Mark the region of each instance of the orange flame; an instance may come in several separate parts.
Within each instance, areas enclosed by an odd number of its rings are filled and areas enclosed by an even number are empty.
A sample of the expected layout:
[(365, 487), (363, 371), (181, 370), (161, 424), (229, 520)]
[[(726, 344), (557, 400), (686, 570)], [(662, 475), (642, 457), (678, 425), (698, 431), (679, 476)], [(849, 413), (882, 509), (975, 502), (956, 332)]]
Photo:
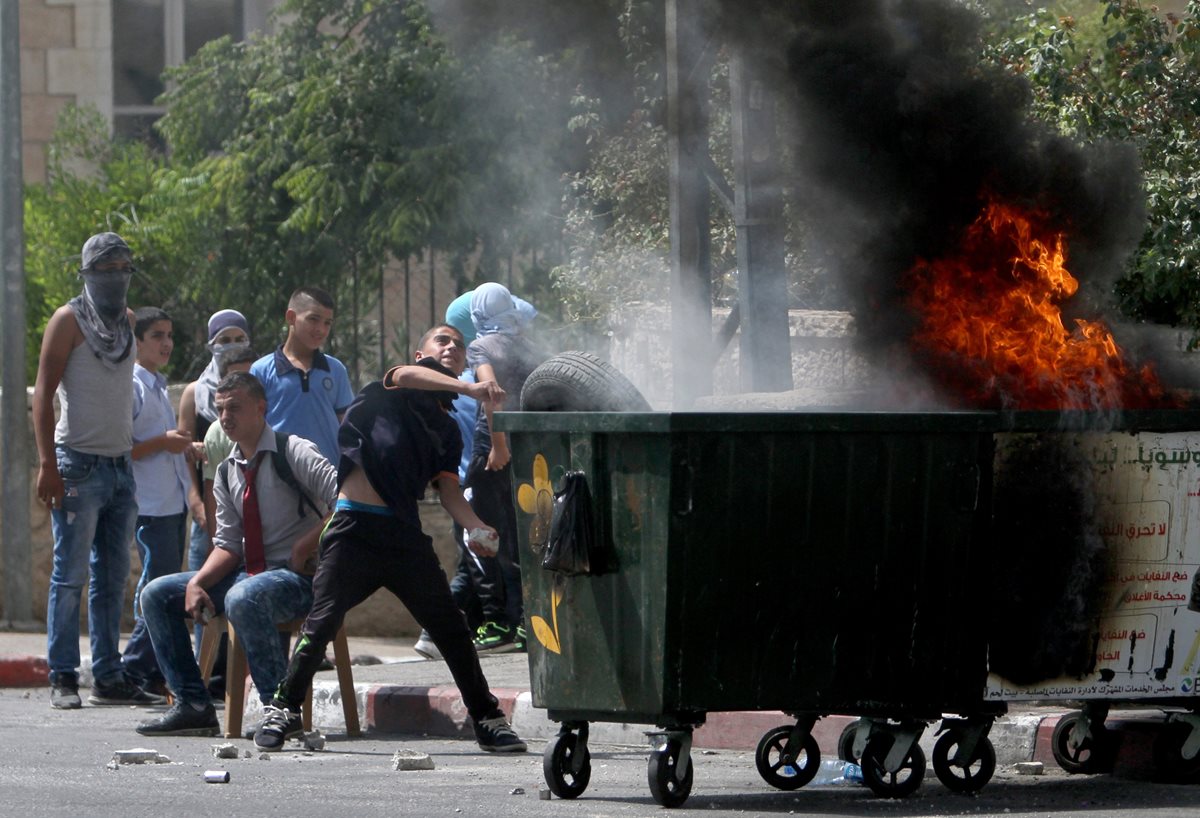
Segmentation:
[(918, 350), (930, 359), (934, 373), (970, 406), (1045, 410), (1143, 408), (1163, 404), (1163, 390), (1150, 366), (1133, 372), (1104, 322), (1076, 319), (1070, 329), (1064, 324), (1060, 304), (1078, 291), (1079, 283), (1065, 266), (1067, 253), (1063, 234), (1047, 228), (1036, 215), (1009, 205), (992, 202), (966, 231), (958, 249), (947, 257), (917, 263), (908, 278), (909, 302), (920, 322), (913, 339)]

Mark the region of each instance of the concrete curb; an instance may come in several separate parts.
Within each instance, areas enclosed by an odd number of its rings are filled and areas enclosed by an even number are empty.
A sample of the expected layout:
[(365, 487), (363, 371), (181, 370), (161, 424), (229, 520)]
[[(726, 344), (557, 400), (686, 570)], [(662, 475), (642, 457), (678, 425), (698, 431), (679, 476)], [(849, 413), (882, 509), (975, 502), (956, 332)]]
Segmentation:
[[(473, 737), (467, 715), (455, 686), (428, 687), (356, 684), (360, 722), (365, 732), (404, 733), (463, 738)], [(766, 732), (780, 725), (790, 725), (795, 721), (781, 712), (754, 711), (709, 713), (706, 723), (694, 732), (694, 747), (752, 752)], [(1058, 718), (1018, 714), (998, 720), (989, 735), (997, 752), (998, 766), (1033, 760), (1040, 739), (1047, 764), (1054, 765), (1048, 739)], [(533, 706), (531, 692), (523, 690), (492, 689), (517, 733), (526, 739), (544, 741), (556, 735), (560, 726), (548, 718), (545, 711)], [(314, 724), (333, 734), (346, 729), (337, 682), (320, 680), (313, 687)], [(622, 723), (594, 722), (589, 725), (590, 741), (630, 746), (645, 746), (652, 725)], [(845, 726), (853, 721), (853, 717), (832, 715), (818, 721), (812, 732), (824, 758), (837, 758), (837, 742)], [(934, 724), (920, 740), (928, 758), (937, 738)], [(248, 706), (246, 720), (260, 717), (258, 701)]]
[(0, 688), (7, 687), (39, 687), (48, 685), (48, 664), (45, 657), (37, 656), (19, 655), (17, 656), (0, 656)]
[[(455, 738), (473, 738), (472, 728), (456, 687), (356, 684), (356, 703), (363, 732), (428, 735)], [(997, 720), (990, 733), (1000, 768), (1026, 761), (1040, 761), (1050, 768), (1057, 768), (1052, 749), (1053, 730), (1067, 710), (1042, 714), (1014, 713)], [(794, 722), (782, 712), (710, 712), (705, 724), (694, 732), (694, 747), (752, 752), (767, 730)], [(1120, 743), (1113, 774), (1137, 779), (1153, 775), (1153, 743), (1159, 718), (1110, 718), (1105, 726)], [(496, 687), (493, 691), (518, 734), (530, 740), (545, 741), (557, 734), (559, 726), (548, 718), (545, 711), (534, 707), (529, 690)], [(48, 663), (44, 656), (14, 655), (0, 657), (0, 688), (48, 686)], [(313, 688), (314, 723), (325, 732), (336, 734), (346, 729), (338, 682), (318, 680)], [(591, 741), (629, 746), (645, 746), (651, 725), (595, 722), (589, 726)], [(837, 758), (837, 742), (845, 725), (854, 719), (836, 715), (820, 719), (812, 731), (824, 758)], [(255, 695), (248, 695), (244, 724), (253, 724), (262, 717), (261, 705)], [(931, 725), (920, 741), (928, 758), (936, 739), (936, 725)], [(88, 663), (84, 661), (80, 671), (80, 685), (87, 688), (91, 683)]]

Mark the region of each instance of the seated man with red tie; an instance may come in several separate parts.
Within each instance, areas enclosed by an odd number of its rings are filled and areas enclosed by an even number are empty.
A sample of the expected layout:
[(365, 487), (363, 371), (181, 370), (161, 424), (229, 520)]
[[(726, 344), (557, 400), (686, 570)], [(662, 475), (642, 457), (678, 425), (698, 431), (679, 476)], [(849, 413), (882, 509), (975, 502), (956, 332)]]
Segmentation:
[(214, 548), (199, 571), (169, 575), (150, 582), (142, 592), (141, 607), (160, 667), (176, 702), (160, 719), (140, 724), (136, 731), (144, 735), (217, 735), (220, 725), (193, 653), (186, 616), (201, 620), (225, 613), (244, 649), (252, 678), (264, 704), (270, 701), (288, 666), (276, 625), (306, 616), (312, 604), (312, 576), (319, 533), (337, 495), (336, 470), (307, 439), (277, 434), (265, 421), (267, 403), (262, 384), (249, 373), (231, 373), (217, 385), (214, 402), (220, 425), (235, 445), (228, 459), (220, 465), (213, 485), (217, 508)]

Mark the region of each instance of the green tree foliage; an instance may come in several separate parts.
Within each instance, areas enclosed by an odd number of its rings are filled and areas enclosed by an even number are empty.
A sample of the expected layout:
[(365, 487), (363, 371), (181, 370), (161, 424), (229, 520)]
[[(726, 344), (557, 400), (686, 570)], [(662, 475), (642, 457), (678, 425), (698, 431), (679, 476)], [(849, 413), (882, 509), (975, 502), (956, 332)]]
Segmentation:
[[(553, 60), (534, 52), (528, 41), (499, 32), (457, 55), (434, 28), (424, 5), (412, 0), (288, 0), (277, 34), (236, 43), (224, 38), (208, 44), (188, 63), (168, 73), (167, 115), (157, 124), (169, 150), (165, 159), (137, 144), (110, 144), (103, 123), (75, 113), (59, 133), (64, 152), (79, 157), (53, 166), (50, 185), (28, 191), (32, 245), (41, 240), (46, 248), (79, 247), (97, 229), (118, 229), (134, 246), (144, 279), (131, 295), (132, 303), (158, 303), (201, 322), (214, 310), (233, 305), (248, 316), (256, 346), (263, 350), (280, 340), (286, 299), (297, 286), (314, 283), (337, 294), (339, 319), (329, 346), (353, 364), (367, 355), (357, 318), (378, 285), (385, 263), (428, 247), (464, 255), (483, 248), (479, 276), (498, 277), (499, 258), (548, 243), (547, 204), (556, 211), (567, 139), (555, 103), (565, 99)], [(60, 269), (32, 291), (38, 333), (51, 309), (66, 298)], [(177, 374), (194, 375), (206, 357), (198, 347), (178, 369)], [(53, 269), (38, 258), (39, 271)]]
[(189, 282), (204, 278), (209, 271), (200, 240), (208, 214), (196, 202), (199, 184), (167, 167), (165, 161), (142, 143), (111, 141), (107, 136), (107, 124), (97, 111), (70, 107), (64, 111), (50, 147), (46, 184), (27, 187), (25, 201), (27, 323), (29, 328), (27, 356), (29, 381), (35, 377), (42, 333), (52, 312), (82, 290), (78, 274), (80, 248), (89, 236), (104, 229), (121, 233), (135, 251), (138, 271), (131, 281), (129, 303), (160, 305), (174, 316), (178, 350), (166, 372), (176, 377), (186, 370), (187, 361), (204, 353), (194, 342), (197, 318), (188, 295)]
[(1026, 76), (1032, 86), (1035, 114), (1081, 142), (1116, 140), (1136, 145), (1143, 167), (1148, 218), (1144, 236), (1117, 291), (1124, 311), (1136, 319), (1200, 329), (1200, 78), (1200, 2), (1191, 0), (1181, 14), (1162, 13), (1159, 9), (1130, 0), (1093, 4), (1085, 17), (1057, 16), (1043, 9), (1023, 17), (991, 42), (988, 58)]

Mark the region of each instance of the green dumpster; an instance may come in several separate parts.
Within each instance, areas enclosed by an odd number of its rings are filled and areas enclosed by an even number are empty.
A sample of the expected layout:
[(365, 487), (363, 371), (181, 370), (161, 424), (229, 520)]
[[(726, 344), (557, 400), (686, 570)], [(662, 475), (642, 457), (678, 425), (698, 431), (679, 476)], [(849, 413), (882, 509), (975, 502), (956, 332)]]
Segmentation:
[[(995, 418), (993, 413), (521, 413), (496, 415), (511, 441), (533, 703), (565, 726), (559, 742), (546, 752), (561, 796), (574, 797), (585, 787), (587, 721), (641, 722), (664, 728), (663, 755), (651, 758), (650, 787), (659, 803), (680, 804), (690, 788), (687, 729), (703, 722), (705, 712), (754, 710), (932, 719), (944, 713), (978, 710), (987, 674), (986, 642), (976, 603), (986, 578), (980, 547), (987, 539)], [(562, 577), (539, 566), (549, 532), (552, 489), (565, 470), (582, 470), (590, 483), (598, 536), (616, 549), (616, 570), (599, 576)]]

